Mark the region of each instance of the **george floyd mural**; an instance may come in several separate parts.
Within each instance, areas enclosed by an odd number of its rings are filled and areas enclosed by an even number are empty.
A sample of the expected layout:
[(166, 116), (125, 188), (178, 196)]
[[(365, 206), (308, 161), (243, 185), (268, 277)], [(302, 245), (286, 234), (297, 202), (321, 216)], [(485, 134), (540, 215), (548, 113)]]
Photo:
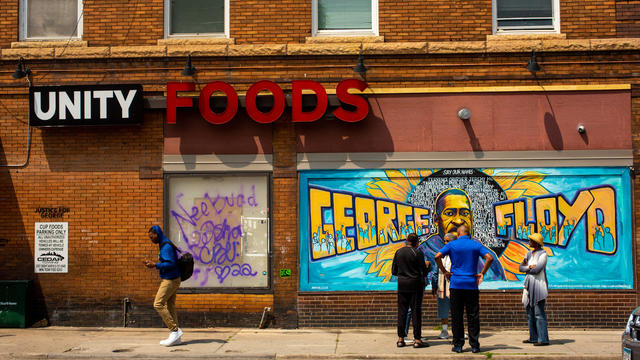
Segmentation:
[(524, 276), (517, 268), (529, 249), (527, 236), (534, 232), (542, 233), (549, 258), (547, 272), (550, 288), (565, 289), (632, 289), (633, 277), (630, 173), (627, 167), (575, 167), (567, 168), (400, 169), (396, 170), (333, 170), (300, 172), (300, 291), (337, 291), (396, 290), (396, 279), (391, 274), (391, 263), (396, 250), (403, 246), (407, 235), (413, 231), (420, 236), (420, 247), (434, 266), (433, 257), (443, 245), (442, 236), (463, 224), (470, 227), (473, 237), (492, 251), (494, 262), (481, 287), (487, 289), (521, 288)]

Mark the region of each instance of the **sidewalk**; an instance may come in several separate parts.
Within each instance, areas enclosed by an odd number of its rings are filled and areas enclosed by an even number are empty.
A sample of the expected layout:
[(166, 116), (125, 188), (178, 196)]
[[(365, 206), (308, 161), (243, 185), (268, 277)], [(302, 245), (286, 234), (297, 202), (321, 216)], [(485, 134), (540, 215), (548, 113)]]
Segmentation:
[(161, 359), (178, 358), (201, 359), (418, 359), (615, 359), (621, 359), (621, 330), (550, 330), (551, 345), (546, 347), (534, 347), (521, 341), (529, 336), (526, 330), (506, 330), (484, 329), (481, 333), (481, 354), (472, 354), (467, 343), (462, 354), (452, 353), (449, 340), (436, 339), (440, 331), (425, 329), (423, 334), (431, 346), (427, 348), (415, 349), (410, 346), (396, 348), (395, 328), (321, 329), (297, 329), (293, 330), (238, 328), (184, 329), (183, 344), (175, 347), (162, 347), (157, 343), (169, 334), (165, 329), (153, 328), (100, 328), (48, 327), (27, 329), (0, 329), (0, 359)]

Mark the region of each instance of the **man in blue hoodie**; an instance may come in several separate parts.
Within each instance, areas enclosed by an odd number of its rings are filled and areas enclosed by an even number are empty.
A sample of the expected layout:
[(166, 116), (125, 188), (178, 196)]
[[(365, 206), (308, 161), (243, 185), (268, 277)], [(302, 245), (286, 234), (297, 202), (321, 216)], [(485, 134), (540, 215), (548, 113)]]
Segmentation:
[(177, 291), (180, 286), (181, 280), (176, 251), (170, 241), (164, 234), (159, 225), (155, 225), (149, 229), (148, 235), (151, 241), (159, 246), (159, 262), (157, 263), (148, 260), (144, 260), (144, 265), (148, 268), (155, 268), (159, 270), (159, 274), (162, 279), (154, 301), (154, 307), (162, 319), (164, 324), (172, 331), (167, 339), (160, 341), (160, 344), (166, 346), (180, 345), (183, 332), (178, 326), (175, 303)]

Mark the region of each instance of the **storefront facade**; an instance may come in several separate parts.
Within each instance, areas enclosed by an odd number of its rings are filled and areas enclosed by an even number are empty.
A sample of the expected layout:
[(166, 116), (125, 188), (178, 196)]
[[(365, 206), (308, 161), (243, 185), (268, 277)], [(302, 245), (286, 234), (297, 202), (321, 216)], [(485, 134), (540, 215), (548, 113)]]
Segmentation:
[[(586, 14), (598, 26), (584, 27), (579, 17), (565, 16), (559, 33), (493, 36), (489, 7), (474, 9), (488, 24), (478, 35), (469, 27), (451, 32), (434, 26), (430, 36), (411, 22), (396, 26), (388, 12), (403, 15), (380, 2), (376, 36), (321, 37), (306, 11), (292, 7), (297, 28), (271, 20), (259, 35), (247, 30), (250, 25), (234, 21), (234, 14), (256, 14), (256, 9), (231, 8), (230, 35), (219, 38), (173, 38), (162, 34), (162, 5), (125, 30), (105, 29), (94, 16), (110, 13), (98, 5), (85, 2), (82, 41), (16, 41), (17, 24), (5, 25), (0, 52), (6, 75), (0, 81), (0, 112), (6, 124), (0, 131), (0, 183), (4, 210), (0, 224), (1, 279), (34, 281), (34, 319), (60, 325), (161, 326), (152, 306), (158, 275), (142, 266), (142, 259), (157, 257), (157, 250), (145, 236), (149, 227), (159, 223), (177, 246), (195, 256), (194, 276), (183, 283), (177, 303), (184, 326), (257, 326), (267, 318), (270, 327), (312, 327), (393, 326), (396, 314), (395, 280), (390, 273), (391, 258), (409, 232), (419, 233), (427, 256), (437, 253), (440, 238), (450, 224), (438, 210), (438, 199), (449, 192), (463, 197), (467, 212), (462, 220), (472, 227), (474, 236), (491, 249), (497, 260), (481, 289), (481, 321), (488, 326), (522, 327), (527, 323), (520, 299), (523, 276), (516, 267), (527, 252), (526, 235), (541, 231), (549, 257), (549, 325), (573, 327), (619, 327), (637, 305), (635, 168), (640, 101), (637, 93), (640, 40), (614, 13), (623, 8), (609, 5), (614, 17)], [(10, 78), (20, 57), (31, 70), (28, 80)], [(425, 324), (435, 323), (435, 301), (427, 295), (424, 304)], [(541, 69), (526, 68), (534, 49)], [(188, 55), (195, 72), (181, 74)], [(46, 249), (55, 240), (64, 253)]]

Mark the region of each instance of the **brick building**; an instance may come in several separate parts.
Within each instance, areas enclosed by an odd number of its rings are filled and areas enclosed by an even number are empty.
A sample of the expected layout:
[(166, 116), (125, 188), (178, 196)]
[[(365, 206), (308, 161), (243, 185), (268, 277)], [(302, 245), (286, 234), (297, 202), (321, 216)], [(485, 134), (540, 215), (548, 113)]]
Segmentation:
[[(501, 0), (367, 1), (206, 1), (191, 9), (170, 1), (85, 1), (0, 0), (0, 59), (4, 75), (0, 79), (0, 201), (0, 280), (33, 279), (34, 321), (45, 317), (55, 325), (161, 326), (151, 304), (157, 285), (157, 274), (141, 265), (158, 252), (146, 236), (149, 226), (160, 223), (173, 241), (196, 258), (196, 274), (184, 284), (177, 299), (183, 326), (234, 325), (257, 326), (268, 307), (275, 326), (392, 326), (396, 315), (395, 281), (389, 274), (390, 259), (406, 233), (416, 231), (424, 241), (441, 232), (433, 197), (450, 187), (464, 190), (471, 206), (474, 235), (494, 251), (501, 264), (481, 288), (482, 323), (491, 326), (525, 327), (526, 318), (519, 300), (523, 277), (517, 270), (528, 231), (543, 231), (550, 255), (548, 316), (551, 327), (621, 327), (630, 311), (638, 305), (635, 172), (640, 114), (640, 0), (526, 2)], [(128, 125), (112, 121), (130, 100), (119, 88), (139, 85), (143, 96), (139, 118)], [(59, 267), (45, 267), (46, 225), (61, 230)], [(424, 324), (435, 324), (435, 300), (424, 297)], [(255, 84), (263, 79), (277, 96), (265, 95)], [(30, 70), (26, 77), (12, 78), (17, 65)], [(195, 71), (183, 72), (188, 56)], [(539, 69), (531, 66), (533, 49)]]

